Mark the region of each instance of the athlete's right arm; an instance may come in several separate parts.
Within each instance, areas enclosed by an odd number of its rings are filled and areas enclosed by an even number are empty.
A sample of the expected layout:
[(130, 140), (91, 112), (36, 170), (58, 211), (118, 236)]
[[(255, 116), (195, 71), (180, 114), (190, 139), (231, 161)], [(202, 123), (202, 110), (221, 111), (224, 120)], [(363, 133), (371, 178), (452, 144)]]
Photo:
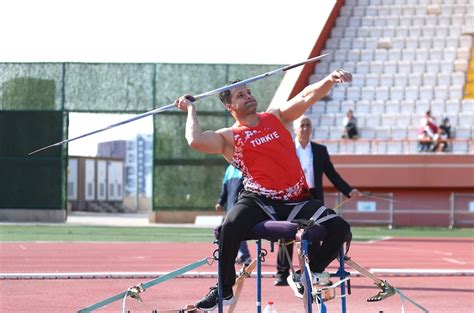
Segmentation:
[(225, 146), (225, 141), (222, 135), (217, 131), (202, 131), (198, 121), (195, 105), (184, 96), (183, 96), (175, 101), (175, 106), (181, 110), (187, 113), (185, 136), (190, 147), (201, 152), (211, 154), (224, 154)]

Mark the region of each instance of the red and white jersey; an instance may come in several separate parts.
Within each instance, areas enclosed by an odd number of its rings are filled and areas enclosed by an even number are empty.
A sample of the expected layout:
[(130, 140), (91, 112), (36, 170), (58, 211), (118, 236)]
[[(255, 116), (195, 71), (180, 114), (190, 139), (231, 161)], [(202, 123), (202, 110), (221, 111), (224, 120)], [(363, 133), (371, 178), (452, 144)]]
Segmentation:
[(273, 199), (278, 200), (300, 201), (310, 198), (309, 189), (306, 182), (305, 176), (297, 156), (293, 140), (289, 132), (277, 117), (270, 113), (258, 113), (259, 119), (259, 123), (255, 127), (239, 126), (232, 127), (234, 138), (234, 146), (233, 164), (242, 171), (244, 178), (244, 186), (245, 190)]

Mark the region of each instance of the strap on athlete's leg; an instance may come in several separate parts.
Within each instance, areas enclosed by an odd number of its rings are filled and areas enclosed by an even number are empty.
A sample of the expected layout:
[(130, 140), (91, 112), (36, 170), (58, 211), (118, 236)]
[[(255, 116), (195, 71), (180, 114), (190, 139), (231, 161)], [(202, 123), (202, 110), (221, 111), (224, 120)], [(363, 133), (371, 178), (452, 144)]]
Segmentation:
[[(278, 220), (277, 218), (275, 209), (270, 205), (265, 204), (261, 199), (255, 198), (255, 201), (258, 206), (273, 220)], [(309, 201), (301, 201), (303, 202), (291, 203), (286, 203), (286, 205), (294, 206), (293, 207), (291, 211), (288, 216), (287, 221), (291, 221), (300, 211), (308, 202)]]
[[(272, 206), (264, 204), (260, 199), (256, 199), (256, 202), (265, 213), (273, 220), (277, 221), (276, 215), (276, 211)], [(290, 205), (294, 205), (286, 220), (287, 221), (292, 221), (301, 210), (308, 201), (302, 201), (304, 202), (292, 203), (287, 204)], [(286, 257), (290, 266), (290, 270), (294, 277), (295, 272), (291, 257), (286, 246), (286, 241), (283, 237), (280, 241), (280, 246), (284, 251)]]
[(275, 209), (270, 205), (266, 205), (263, 201), (257, 198), (254, 199), (257, 205), (273, 220), (277, 220), (276, 213)]
[(290, 267), (290, 272), (291, 272), (293, 277), (295, 277), (295, 274), (296, 272), (294, 268), (291, 255), (289, 253), (287, 246), (289, 243), (293, 244), (295, 240), (288, 241), (283, 238), (281, 239), (280, 240), (280, 249), (283, 249), (284, 253)]
[(307, 201), (302, 201), (304, 202), (297, 203), (295, 204), (287, 218), (286, 221), (292, 221), (306, 204), (309, 202)]

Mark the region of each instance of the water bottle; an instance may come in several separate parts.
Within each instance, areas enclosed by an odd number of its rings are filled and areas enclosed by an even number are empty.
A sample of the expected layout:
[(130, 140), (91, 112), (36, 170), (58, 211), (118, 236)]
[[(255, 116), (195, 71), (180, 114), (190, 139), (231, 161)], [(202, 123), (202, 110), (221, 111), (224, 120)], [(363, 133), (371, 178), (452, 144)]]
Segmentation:
[(277, 311), (275, 307), (274, 308), (274, 304), (273, 301), (269, 301), (267, 305), (265, 307), (263, 311), (263, 313), (277, 313)]

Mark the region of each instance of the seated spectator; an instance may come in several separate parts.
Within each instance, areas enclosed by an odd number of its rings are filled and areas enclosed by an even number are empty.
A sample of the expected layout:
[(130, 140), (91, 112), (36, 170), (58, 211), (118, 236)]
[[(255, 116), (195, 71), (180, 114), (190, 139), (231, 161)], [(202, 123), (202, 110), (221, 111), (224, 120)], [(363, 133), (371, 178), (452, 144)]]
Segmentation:
[(420, 122), (420, 126), (429, 126), (432, 133), (437, 133), (437, 129), (438, 127), (436, 123), (436, 119), (432, 116), (431, 111), (432, 110), (428, 110), (427, 112), (426, 110), (425, 116), (421, 118)]
[(451, 127), (450, 122), (448, 117), (444, 117), (442, 121), (442, 124), (439, 126), (438, 131), (434, 136), (434, 146), (433, 151), (438, 152), (447, 152), (449, 148), (449, 139), (451, 139)]
[(353, 115), (353, 111), (352, 110), (348, 110), (348, 111), (345, 118), (344, 116), (343, 123), (344, 129), (343, 133), (342, 138), (357, 139), (358, 137), (357, 118)]
[(447, 134), (448, 138), (452, 138), (451, 135), (451, 125), (448, 117), (445, 116), (442, 121), (441, 126), (440, 124), (439, 128), (443, 129), (446, 134)]
[(419, 152), (427, 152), (432, 151), (435, 139), (434, 138), (438, 131), (438, 126), (436, 125), (434, 117), (431, 114), (432, 111), (428, 110), (425, 115), (420, 121), (420, 126), (418, 134), (419, 146)]
[(431, 151), (433, 144), (433, 138), (434, 134), (432, 134), (428, 126), (422, 126), (419, 128), (418, 137), (418, 151), (421, 152), (426, 152)]

